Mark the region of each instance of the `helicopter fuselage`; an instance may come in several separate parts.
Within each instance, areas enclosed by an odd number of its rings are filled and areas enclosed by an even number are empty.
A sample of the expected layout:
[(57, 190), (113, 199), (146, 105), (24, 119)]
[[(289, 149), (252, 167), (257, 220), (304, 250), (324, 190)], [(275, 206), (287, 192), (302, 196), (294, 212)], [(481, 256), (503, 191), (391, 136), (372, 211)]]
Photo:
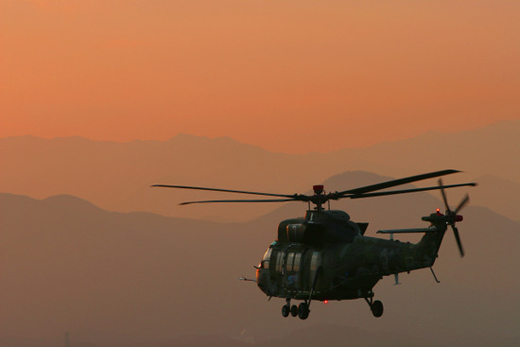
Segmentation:
[(435, 214), (425, 218), (432, 222), (429, 230), (418, 244), (364, 236), (367, 223), (353, 223), (344, 211), (308, 211), (305, 218), (291, 219), (281, 222), (278, 231), (278, 239), (269, 246), (257, 271), (257, 284), (266, 295), (288, 299), (307, 300), (343, 300), (373, 297), (372, 289), (383, 276), (429, 267), (433, 265), (444, 234), (446, 230), (446, 223), (441, 220), (435, 224)]

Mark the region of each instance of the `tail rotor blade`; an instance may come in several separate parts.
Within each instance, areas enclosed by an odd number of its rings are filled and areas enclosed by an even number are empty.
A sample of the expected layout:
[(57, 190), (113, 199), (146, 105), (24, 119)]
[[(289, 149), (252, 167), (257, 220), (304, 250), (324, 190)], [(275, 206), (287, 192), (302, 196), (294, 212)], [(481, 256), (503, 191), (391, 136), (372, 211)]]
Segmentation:
[(447, 198), (443, 184), (442, 179), (439, 179), (438, 182), (441, 192), (444, 203), (446, 207), (447, 216), (446, 221), (452, 228), (461, 257), (464, 257), (464, 252), (460, 236), (458, 229), (455, 224), (457, 218), (457, 214), (469, 201), (469, 195), (467, 194), (459, 204), (455, 210), (456, 211), (451, 211), (448, 204)]
[(461, 257), (464, 257), (464, 252), (461, 241), (459, 233), (457, 228), (453, 225), (452, 226), (452, 230), (453, 228), (455, 238), (458, 246)]
[(469, 201), (469, 196), (467, 193), (466, 195), (463, 199), (459, 204), (454, 213), (456, 215)]

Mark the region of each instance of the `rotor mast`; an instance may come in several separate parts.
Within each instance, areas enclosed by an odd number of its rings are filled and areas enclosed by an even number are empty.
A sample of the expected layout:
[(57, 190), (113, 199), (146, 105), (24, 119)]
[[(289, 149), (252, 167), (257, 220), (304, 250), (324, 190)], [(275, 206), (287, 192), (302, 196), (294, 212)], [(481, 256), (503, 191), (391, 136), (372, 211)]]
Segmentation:
[(314, 185), (313, 187), (314, 195), (310, 200), (316, 205), (315, 210), (317, 211), (321, 211), (325, 209), (322, 206), (324, 202), (328, 201), (325, 194), (324, 193), (324, 185)]

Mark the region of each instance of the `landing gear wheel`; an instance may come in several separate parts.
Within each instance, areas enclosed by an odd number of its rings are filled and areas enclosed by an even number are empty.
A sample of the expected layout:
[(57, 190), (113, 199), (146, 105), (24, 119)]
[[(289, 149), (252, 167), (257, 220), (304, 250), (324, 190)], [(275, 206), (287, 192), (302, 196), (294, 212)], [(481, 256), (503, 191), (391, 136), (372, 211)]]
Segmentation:
[(382, 302), (378, 300), (375, 300), (371, 305), (371, 310), (375, 318), (376, 317), (380, 317), (383, 315), (384, 309)]
[(290, 311), (290, 306), (288, 305), (284, 305), (282, 308), (282, 316), (284, 317), (288, 317), (291, 310)]
[(296, 305), (292, 305), (291, 308), (290, 312), (292, 317), (294, 317), (298, 316), (298, 307)]
[(308, 305), (304, 302), (303, 302), (299, 304), (298, 309), (298, 315), (300, 319), (304, 320), (308, 318), (310, 311)]

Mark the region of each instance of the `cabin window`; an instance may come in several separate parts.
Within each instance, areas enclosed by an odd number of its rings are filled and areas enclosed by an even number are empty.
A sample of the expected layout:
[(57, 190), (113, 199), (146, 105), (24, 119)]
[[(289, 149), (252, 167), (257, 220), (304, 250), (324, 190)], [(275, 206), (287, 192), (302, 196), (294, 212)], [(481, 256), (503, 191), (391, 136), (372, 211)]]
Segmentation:
[(319, 252), (314, 252), (311, 259), (311, 266), (310, 270), (312, 271), (316, 271), (319, 266), (321, 262), (321, 256)]
[(293, 265), (295, 253), (293, 252), (289, 252), (287, 256), (286, 269), (288, 271), (293, 271)]
[(314, 281), (317, 271), (317, 270), (321, 264), (321, 256), (320, 252), (316, 252), (315, 250), (312, 255), (310, 267), (310, 278), (309, 278), (311, 287), (314, 283)]
[(298, 272), (300, 270), (300, 266), (301, 258), (302, 254), (300, 253), (296, 253), (294, 258), (293, 271)]
[(271, 258), (272, 248), (268, 248), (263, 257), (262, 264), (263, 268), (268, 269), (269, 269), (270, 259)]

